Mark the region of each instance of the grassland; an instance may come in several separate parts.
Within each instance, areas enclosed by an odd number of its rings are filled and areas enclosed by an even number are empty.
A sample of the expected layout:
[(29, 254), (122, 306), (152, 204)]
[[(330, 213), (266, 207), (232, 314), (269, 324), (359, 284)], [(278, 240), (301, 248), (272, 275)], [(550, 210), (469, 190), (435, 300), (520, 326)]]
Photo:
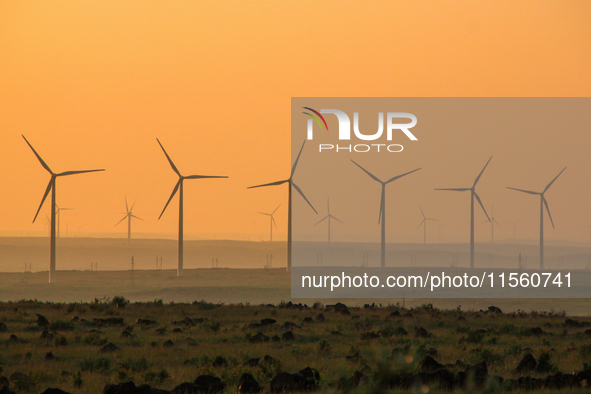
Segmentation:
[[(540, 378), (560, 372), (568, 374), (585, 369), (591, 361), (591, 336), (585, 332), (591, 318), (578, 318), (574, 324), (562, 313), (492, 313), (457, 309), (442, 311), (429, 304), (404, 309), (399, 305), (347, 308), (349, 313), (341, 313), (318, 303), (307, 308), (281, 303), (274, 305), (221, 305), (207, 302), (167, 303), (158, 300), (140, 303), (126, 303), (124, 297), (97, 299), (90, 303), (47, 303), (34, 301), (0, 302), (0, 375), (10, 379), (10, 388), (16, 392), (41, 392), (48, 387), (58, 387), (69, 393), (100, 393), (105, 385), (131, 381), (169, 390), (184, 382), (193, 382), (197, 376), (207, 374), (219, 377), (227, 386), (225, 393), (235, 393), (242, 373), (251, 373), (266, 392), (270, 391), (272, 377), (282, 371), (293, 373), (310, 366), (320, 372), (319, 392), (334, 392), (348, 388), (356, 392), (382, 392), (399, 391), (391, 383), (394, 376), (419, 376), (422, 361), (427, 354), (455, 375), (478, 362), (486, 362), (489, 374), (511, 379), (527, 376)], [(528, 352), (532, 354), (540, 367), (516, 375), (515, 368)], [(436, 383), (413, 385), (404, 392), (438, 392)], [(245, 361), (272, 356), (277, 362), (261, 363), (257, 366), (244, 366)], [(484, 392), (500, 385), (479, 387), (467, 386), (459, 390), (465, 392)], [(270, 338), (268, 342), (250, 343), (259, 332)], [(351, 378), (357, 371), (363, 377), (357, 389)], [(589, 388), (571, 388), (559, 392), (585, 393)], [(111, 342), (118, 350), (101, 352), (102, 347)], [(223, 357), (228, 365), (213, 366), (217, 357)], [(49, 321), (47, 326), (38, 324), (38, 313)], [(276, 339), (289, 331), (295, 338)], [(261, 320), (268, 318), (276, 322), (261, 326)], [(110, 318), (122, 318), (122, 322), (108, 323)], [(547, 386), (545, 392), (556, 392)]]

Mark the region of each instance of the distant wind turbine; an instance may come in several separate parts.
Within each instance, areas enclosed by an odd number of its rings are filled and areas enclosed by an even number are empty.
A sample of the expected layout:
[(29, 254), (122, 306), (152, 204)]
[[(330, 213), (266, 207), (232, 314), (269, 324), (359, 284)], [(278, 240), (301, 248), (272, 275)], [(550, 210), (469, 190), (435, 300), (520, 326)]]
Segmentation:
[(514, 221), (507, 221), (513, 225), (514, 231), (513, 239), (516, 239), (516, 228), (517, 224), (520, 220), (522, 218), (517, 219), (517, 220), (513, 222)]
[(126, 215), (113, 227), (115, 227), (126, 219), (128, 219), (128, 246), (130, 245), (131, 239), (131, 227), (132, 219), (137, 219), (143, 221), (145, 221), (144, 220), (134, 215), (133, 214), (133, 209), (135, 205), (135, 200), (130, 209), (128, 206), (127, 200), (125, 195)]
[(437, 222), (435, 223), (438, 225), (439, 229), (439, 243), (441, 243), (442, 239), (441, 235), (441, 231), (442, 227), (444, 227), (448, 224), (441, 224)]
[(226, 176), (213, 176), (195, 175), (183, 176), (179, 171), (171, 159), (158, 139), (157, 140), (165, 155), (174, 172), (178, 175), (179, 179), (176, 184), (165, 206), (158, 219), (160, 219), (165, 211), (170, 202), (177, 192), (179, 190), (179, 217), (178, 240), (178, 255), (177, 276), (183, 276), (183, 183), (185, 179), (223, 178), (229, 178)]
[(265, 215), (270, 217), (270, 242), (272, 242), (273, 226), (274, 224), (276, 229), (277, 228), (276, 223), (274, 217), (275, 212), (278, 210), (281, 205), (281, 204), (271, 213), (257, 212), (260, 214)]
[(506, 188), (518, 191), (529, 194), (536, 195), (540, 195), (540, 269), (544, 269), (544, 236), (543, 227), (544, 211), (544, 207), (545, 207), (552, 225), (554, 229), (553, 221), (549, 209), (548, 204), (545, 198), (545, 193), (566, 168), (566, 166), (545, 188), (542, 192), (537, 192), (509, 187)]
[(466, 191), (471, 191), (471, 210), (470, 233), (470, 268), (474, 268), (474, 199), (475, 197), (486, 215), (488, 220), (490, 219), (478, 194), (476, 193), (475, 188), (479, 180), (492, 158), (491, 156), (487, 162), (484, 167), (476, 178), (471, 188), (438, 188), (434, 190), (459, 191), (461, 192)]
[(61, 236), (61, 232), (60, 228), (61, 218), (60, 212), (63, 210), (74, 210), (74, 208), (61, 208), (56, 204), (55, 206), (57, 218), (57, 237), (60, 238)]
[(328, 200), (327, 198), (327, 215), (315, 224), (316, 225), (317, 225), (328, 218), (328, 244), (330, 247), (331, 239), (331, 219), (335, 219), (339, 222), (344, 224), (342, 221), (330, 214), (329, 198)]
[(56, 261), (56, 212), (57, 214), (56, 205), (56, 181), (58, 177), (93, 172), (104, 171), (104, 169), (73, 171), (69, 171), (58, 173), (54, 173), (35, 150), (25, 137), (23, 137), (43, 167), (51, 174), (51, 178), (45, 192), (40, 205), (33, 220), (34, 223), (49, 193), (52, 192), (51, 211), (51, 221), (50, 244), (49, 283), (55, 279)]
[(378, 223), (379, 225), (381, 221), (381, 267), (384, 268), (385, 266), (385, 209), (385, 188), (387, 184), (405, 176), (421, 169), (420, 167), (416, 169), (400, 175), (393, 177), (386, 181), (381, 180), (355, 162), (356, 161), (350, 160), (373, 179), (381, 184), (381, 194), (380, 213)]
[(292, 186), (304, 199), (314, 211), (317, 215), (317, 212), (310, 202), (306, 197), (300, 188), (293, 182), (293, 178), (297, 165), (305, 144), (305, 140), (292, 167), (290, 176), (288, 179), (265, 184), (247, 187), (249, 189), (270, 186), (280, 185), (285, 183), (289, 183), (288, 206), (288, 240), (287, 247), (288, 245), (287, 256), (287, 271), (291, 271), (291, 251), (292, 231), (291, 227), (292, 217)]
[(480, 224), (490, 223), (491, 227), (491, 244), (494, 244), (494, 226), (496, 223), (499, 227), (500, 225), (494, 215), (494, 204), (491, 209), (491, 215), (489, 219), (489, 220), (483, 222)]
[(440, 219), (428, 218), (426, 217), (423, 211), (421, 206), (419, 205), (421, 211), (422, 217), (423, 215), (423, 220), (419, 225), (417, 228), (417, 231), (422, 225), (424, 229), (424, 244), (426, 244), (427, 234), (427, 222), (430, 221), (437, 221)]

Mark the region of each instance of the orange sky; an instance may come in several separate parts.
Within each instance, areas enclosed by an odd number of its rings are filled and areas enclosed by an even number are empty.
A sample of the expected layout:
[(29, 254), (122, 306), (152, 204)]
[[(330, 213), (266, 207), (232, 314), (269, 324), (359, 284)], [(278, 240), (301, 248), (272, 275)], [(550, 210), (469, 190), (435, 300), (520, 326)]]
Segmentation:
[[(185, 189), (185, 233), (223, 237), (252, 234), (253, 240), (268, 232), (266, 218), (255, 213), (284, 205), (277, 218), (280, 236), (286, 234), (286, 186), (260, 192), (246, 191), (246, 186), (287, 178), (290, 164), (290, 98), (296, 96), (431, 96), (591, 96), (591, 3), (586, 1), (404, 2), (300, 1), (244, 2), (146, 1), (54, 2), (13, 1), (0, 3), (0, 126), (2, 141), (0, 164), (0, 234), (43, 234), (48, 204), (35, 224), (30, 224), (50, 178), (21, 138), (25, 135), (54, 171), (106, 168), (106, 172), (58, 179), (58, 205), (76, 209), (62, 215), (62, 232), (68, 222), (70, 235), (105, 233), (118, 236), (126, 229), (113, 227), (124, 211), (124, 196), (137, 201), (135, 213), (147, 221), (138, 223), (136, 232), (175, 234), (178, 204), (176, 198), (161, 220), (157, 219), (177, 180), (155, 140), (158, 136), (181, 171), (186, 174), (229, 175), (230, 179), (187, 181)], [(591, 224), (591, 207), (578, 219), (548, 234), (548, 238), (589, 239), (580, 226)], [(523, 237), (536, 239), (536, 211), (534, 206), (523, 225)], [(449, 235), (466, 235), (466, 223), (458, 223), (449, 228)], [(550, 201), (553, 209), (561, 204), (558, 196)], [(466, 163), (481, 166), (480, 157)], [(486, 238), (486, 230), (476, 236)]]

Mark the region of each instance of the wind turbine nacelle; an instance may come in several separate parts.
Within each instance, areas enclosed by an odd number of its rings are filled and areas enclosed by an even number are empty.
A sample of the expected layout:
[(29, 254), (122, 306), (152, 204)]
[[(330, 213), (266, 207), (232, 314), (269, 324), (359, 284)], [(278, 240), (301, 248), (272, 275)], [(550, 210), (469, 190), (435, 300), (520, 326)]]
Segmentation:
[[(412, 141), (417, 141), (417, 139), (409, 129), (417, 125), (417, 119), (415, 115), (403, 112), (388, 112), (386, 118), (386, 136), (388, 141), (392, 141), (394, 130), (400, 130)], [(332, 114), (336, 115), (339, 125), (338, 136), (339, 140), (351, 140), (351, 122), (349, 117), (345, 112), (334, 109), (321, 109), (319, 114)], [(384, 112), (378, 113), (378, 130), (373, 134), (363, 134), (359, 128), (359, 113), (354, 111), (353, 122), (353, 131), (356, 138), (365, 141), (374, 141), (382, 137), (384, 130)], [(307, 140), (313, 140), (313, 119), (308, 119), (307, 128)], [(394, 119), (409, 119), (410, 123), (395, 123)]]

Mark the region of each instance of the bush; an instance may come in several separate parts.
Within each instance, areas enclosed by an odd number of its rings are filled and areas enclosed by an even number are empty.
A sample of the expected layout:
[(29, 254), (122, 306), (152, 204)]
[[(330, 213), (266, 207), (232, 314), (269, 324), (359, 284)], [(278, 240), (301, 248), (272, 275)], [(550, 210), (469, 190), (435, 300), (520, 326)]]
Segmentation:
[(51, 322), (49, 326), (49, 330), (54, 331), (70, 331), (74, 329), (74, 324), (71, 322), (65, 322), (60, 320), (56, 320), (56, 321)]
[(82, 359), (79, 363), (80, 370), (84, 372), (95, 372), (99, 373), (106, 374), (110, 372), (111, 364), (111, 360), (106, 357), (101, 357), (99, 358), (86, 358)]

